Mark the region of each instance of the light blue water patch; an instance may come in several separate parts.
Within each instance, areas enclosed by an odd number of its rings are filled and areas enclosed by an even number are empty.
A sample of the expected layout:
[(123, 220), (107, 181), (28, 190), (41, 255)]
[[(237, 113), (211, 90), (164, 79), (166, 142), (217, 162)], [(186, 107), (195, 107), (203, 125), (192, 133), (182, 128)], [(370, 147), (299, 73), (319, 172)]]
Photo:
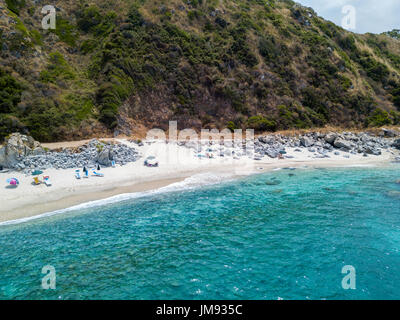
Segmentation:
[[(159, 194), (59, 215), (18, 225), (0, 227), (0, 299), (280, 299), (400, 299), (400, 185), (395, 182), (400, 179), (400, 166), (394, 165), (386, 168), (359, 168), (312, 170), (283, 170), (193, 190)], [(56, 290), (41, 289), (42, 267), (50, 264), (56, 268)], [(356, 290), (344, 290), (341, 284), (344, 276), (341, 271), (346, 264), (356, 268)]]

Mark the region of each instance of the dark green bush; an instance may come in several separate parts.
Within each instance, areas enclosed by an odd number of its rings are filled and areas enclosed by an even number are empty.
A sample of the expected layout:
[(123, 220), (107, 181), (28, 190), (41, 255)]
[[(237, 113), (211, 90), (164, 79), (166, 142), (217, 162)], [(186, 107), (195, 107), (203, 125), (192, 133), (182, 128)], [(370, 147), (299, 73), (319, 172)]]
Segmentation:
[(258, 64), (258, 60), (256, 56), (252, 52), (247, 42), (246, 30), (242, 27), (237, 27), (231, 31), (234, 41), (231, 47), (231, 52), (236, 55), (239, 61), (245, 65), (249, 67), (253, 67)]
[(269, 120), (261, 116), (254, 116), (249, 118), (247, 122), (248, 128), (254, 129), (254, 130), (259, 132), (268, 131), (275, 131), (277, 126), (276, 122), (273, 120)]
[(8, 8), (9, 9), (16, 14), (19, 15), (21, 9), (26, 6), (26, 0), (5, 0), (6, 4)]
[(229, 121), (226, 126), (227, 128), (228, 129), (232, 132), (234, 132), (235, 128), (236, 130), (237, 128), (234, 122), (233, 121)]
[(11, 75), (0, 68), (0, 113), (8, 113), (12, 112), (17, 105), (21, 100), (21, 94), (23, 90), (22, 85), (15, 80)]
[(60, 79), (67, 80), (71, 80), (75, 78), (75, 74), (61, 53), (57, 52), (52, 52), (49, 57), (49, 62), (46, 69), (41, 72), (40, 75), (41, 81), (46, 83), (50, 82), (52, 83), (56, 83), (56, 81)]
[(76, 45), (76, 42), (79, 36), (75, 26), (70, 24), (68, 20), (60, 17), (57, 17), (56, 22), (56, 29), (51, 31), (53, 32), (58, 36), (60, 40), (73, 47)]
[(309, 87), (306, 88), (302, 90), (303, 97), (302, 102), (305, 107), (308, 107), (315, 112), (320, 115), (322, 120), (323, 124), (326, 124), (329, 119), (329, 111), (326, 106), (326, 104), (325, 97), (318, 92), (315, 88)]
[(77, 22), (80, 29), (86, 32), (90, 32), (93, 28), (99, 25), (102, 21), (102, 16), (98, 7), (94, 6), (90, 6), (90, 7), (84, 9), (82, 13), (78, 14), (78, 20)]
[(375, 127), (380, 127), (385, 125), (389, 125), (393, 124), (392, 120), (388, 112), (379, 108), (378, 108), (370, 115), (372, 116), (368, 117), (367, 122), (368, 126)]

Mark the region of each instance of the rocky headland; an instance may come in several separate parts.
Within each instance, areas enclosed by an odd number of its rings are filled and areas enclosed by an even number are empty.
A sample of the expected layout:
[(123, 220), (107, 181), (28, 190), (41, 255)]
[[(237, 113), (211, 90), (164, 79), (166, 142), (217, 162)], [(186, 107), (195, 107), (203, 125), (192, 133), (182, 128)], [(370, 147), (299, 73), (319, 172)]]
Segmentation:
[(79, 168), (84, 166), (93, 167), (99, 164), (103, 166), (109, 166), (114, 162), (119, 165), (124, 165), (130, 162), (134, 162), (138, 160), (140, 156), (137, 150), (124, 144), (99, 141), (95, 139), (77, 148), (64, 148), (60, 150), (54, 150), (52, 151), (42, 147), (40, 143), (28, 136), (22, 135), (18, 133), (14, 133), (5, 140), (4, 146), (0, 148), (0, 166), (11, 169), (28, 172), (35, 169), (64, 169)]

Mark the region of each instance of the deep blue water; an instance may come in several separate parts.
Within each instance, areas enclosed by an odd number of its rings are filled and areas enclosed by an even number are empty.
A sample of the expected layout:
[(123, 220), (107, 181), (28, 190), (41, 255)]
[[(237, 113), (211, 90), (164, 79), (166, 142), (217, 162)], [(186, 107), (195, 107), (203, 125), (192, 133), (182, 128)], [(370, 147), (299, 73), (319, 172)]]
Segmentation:
[[(0, 299), (334, 299), (400, 299), (400, 184), (395, 184), (400, 178), (400, 165), (393, 165), (385, 168), (366, 168), (278, 171), (197, 189), (154, 195), (55, 216), (17, 225), (0, 227)], [(57, 276), (56, 290), (41, 289), (42, 269), (45, 265), (55, 266)], [(356, 290), (344, 290), (341, 285), (343, 275), (341, 271), (346, 264), (356, 268)]]

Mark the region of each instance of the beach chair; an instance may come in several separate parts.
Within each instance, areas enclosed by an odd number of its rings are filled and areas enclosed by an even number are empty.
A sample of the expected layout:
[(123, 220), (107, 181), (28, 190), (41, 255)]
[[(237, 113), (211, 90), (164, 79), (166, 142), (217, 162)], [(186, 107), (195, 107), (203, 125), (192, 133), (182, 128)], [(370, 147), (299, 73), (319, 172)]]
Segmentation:
[(36, 185), (40, 185), (42, 183), (39, 179), (39, 177), (34, 177), (33, 180), (33, 184)]
[(86, 169), (86, 171), (84, 171), (84, 176), (83, 177), (87, 179), (89, 178), (89, 173)]
[(80, 180), (81, 179), (80, 170), (76, 170), (75, 173), (75, 175), (76, 179)]
[(111, 165), (113, 169), (114, 167), (115, 169), (116, 165), (115, 161), (111, 161)]
[(94, 170), (93, 168), (93, 175), (97, 177), (104, 177), (104, 174), (96, 172), (95, 168)]
[(49, 176), (45, 176), (44, 179), (44, 184), (48, 187), (52, 186), (52, 184), (50, 180), (50, 177)]

